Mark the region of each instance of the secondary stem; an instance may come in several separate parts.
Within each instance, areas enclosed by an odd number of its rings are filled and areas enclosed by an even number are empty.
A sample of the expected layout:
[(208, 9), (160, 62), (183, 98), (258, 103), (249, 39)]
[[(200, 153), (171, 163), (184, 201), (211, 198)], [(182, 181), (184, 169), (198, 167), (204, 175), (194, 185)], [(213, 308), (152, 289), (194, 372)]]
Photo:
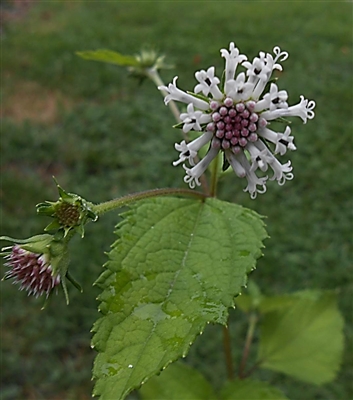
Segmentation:
[(225, 357), (228, 379), (232, 380), (234, 376), (234, 371), (232, 358), (231, 343), (229, 328), (228, 326), (223, 326), (223, 341)]
[(212, 163), (211, 180), (210, 196), (212, 197), (216, 197), (217, 188), (218, 178), (219, 157), (220, 156), (217, 156), (213, 161)]
[(251, 346), (254, 334), (256, 324), (258, 320), (258, 318), (256, 314), (255, 313), (251, 313), (249, 319), (249, 324), (246, 337), (245, 342), (244, 348), (241, 361), (239, 368), (239, 379), (241, 379), (245, 378), (246, 374), (245, 373), (245, 369)]
[(174, 195), (189, 196), (196, 197), (200, 199), (204, 199), (207, 197), (202, 193), (188, 189), (168, 188), (162, 189), (155, 189), (131, 194), (92, 206), (92, 211), (97, 214), (101, 215), (107, 212), (120, 208), (129, 204), (136, 201), (148, 198), (162, 196)]
[[(147, 72), (148, 77), (155, 83), (157, 87), (161, 86), (165, 86), (156, 69), (148, 69)], [(172, 99), (171, 101), (169, 101), (168, 105), (172, 113), (175, 118), (177, 123), (181, 122), (180, 121), (180, 113), (178, 108), (176, 104)], [(160, 91), (164, 98), (168, 93), (163, 90)]]

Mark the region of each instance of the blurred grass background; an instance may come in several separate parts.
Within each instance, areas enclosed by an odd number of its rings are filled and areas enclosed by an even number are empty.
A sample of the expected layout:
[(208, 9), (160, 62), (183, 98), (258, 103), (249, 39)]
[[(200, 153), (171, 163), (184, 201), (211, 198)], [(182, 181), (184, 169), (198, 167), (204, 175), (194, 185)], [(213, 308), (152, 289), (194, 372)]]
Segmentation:
[[(281, 293), (308, 288), (338, 289), (340, 306), (345, 318), (346, 349), (342, 368), (335, 382), (317, 388), (265, 370), (255, 375), (278, 386), (293, 400), (348, 400), (352, 398), (352, 253), (351, 249), (352, 215), (352, 2), (176, 1), (117, 1), (109, 2), (42, 1), (2, 1), (1, 43), (2, 47), (1, 200), (1, 234), (22, 238), (40, 233), (47, 222), (36, 217), (34, 205), (44, 200), (56, 200), (57, 194), (52, 179), (53, 174), (66, 190), (75, 192), (96, 203), (131, 192), (157, 187), (183, 187), (183, 169), (170, 166), (177, 157), (173, 144), (180, 140), (179, 133), (171, 128), (174, 121), (158, 92), (151, 82), (138, 83), (117, 67), (83, 60), (75, 55), (75, 51), (107, 48), (134, 55), (143, 45), (153, 45), (167, 55), (167, 62), (175, 64), (175, 70), (163, 72), (162, 77), (167, 84), (177, 74), (180, 88), (191, 89), (195, 86), (194, 71), (215, 65), (219, 73), (224, 65), (218, 51), (233, 41), (251, 58), (278, 45), (290, 54), (278, 83), (279, 87), (288, 91), (291, 105), (297, 103), (301, 94), (317, 103), (315, 120), (303, 126), (298, 118), (292, 125), (298, 151), (290, 154), (296, 178), (282, 187), (269, 183), (267, 194), (252, 201), (242, 191), (245, 182), (231, 175), (220, 185), (220, 197), (247, 206), (266, 216), (270, 238), (266, 243), (265, 257), (260, 260), (253, 277), (266, 294)], [(85, 239), (72, 242), (71, 271), (84, 287), (83, 295), (70, 288), (71, 305), (67, 307), (61, 294), (53, 299), (44, 311), (40, 311), (42, 299), (29, 298), (8, 282), (1, 282), (1, 399), (91, 399), (91, 370), (94, 353), (90, 348), (90, 328), (97, 317), (96, 304), (97, 289), (90, 287), (99, 274), (114, 236), (112, 232), (119, 216), (112, 214), (87, 227)], [(187, 360), (198, 367), (217, 387), (225, 377), (221, 330), (218, 326), (209, 326), (192, 348)], [(236, 311), (231, 311), (231, 322), (235, 361), (239, 360), (246, 327), (243, 317)]]

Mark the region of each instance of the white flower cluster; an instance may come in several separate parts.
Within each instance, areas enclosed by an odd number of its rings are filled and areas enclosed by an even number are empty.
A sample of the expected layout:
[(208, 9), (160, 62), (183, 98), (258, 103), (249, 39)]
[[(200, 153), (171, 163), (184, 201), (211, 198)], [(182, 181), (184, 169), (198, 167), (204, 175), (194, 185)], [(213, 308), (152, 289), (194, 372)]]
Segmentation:
[[(229, 50), (222, 49), (221, 54), (225, 59), (224, 85), (220, 86), (220, 79), (216, 77), (214, 67), (196, 72), (195, 77), (198, 82), (193, 93), (181, 91), (176, 85), (177, 77), (167, 86), (160, 86), (159, 89), (167, 92), (165, 103), (174, 100), (187, 104), (187, 111), (180, 115), (184, 132), (199, 131), (203, 134), (189, 143), (183, 140), (180, 144), (175, 144), (176, 150), (180, 152), (179, 158), (173, 165), (183, 164), (186, 173), (184, 180), (192, 188), (201, 183), (199, 179), (214, 158), (221, 152), (238, 177), (248, 179), (246, 189), (252, 198), (266, 191), (267, 176), (255, 174), (259, 171), (267, 172), (269, 166), (273, 172), (270, 180), (276, 180), (281, 185), (293, 178), (291, 163), (280, 164), (274, 154), (284, 155), (288, 149), (295, 150), (290, 127), (286, 127), (283, 133), (269, 129), (271, 121), (284, 117), (299, 116), (305, 123), (314, 117), (315, 101), (309, 101), (302, 96), (300, 102), (292, 107), (287, 104), (288, 92), (279, 89), (275, 83), (269, 83), (272, 73), (275, 69), (282, 70), (280, 63), (288, 58), (288, 53), (281, 51), (278, 46), (273, 49), (274, 55), (262, 52), (249, 63), (245, 55), (240, 54), (234, 43), (230, 43)], [(201, 148), (209, 142), (209, 149), (205, 157), (195, 165), (195, 158)], [(236, 75), (238, 65), (243, 67), (247, 70)]]

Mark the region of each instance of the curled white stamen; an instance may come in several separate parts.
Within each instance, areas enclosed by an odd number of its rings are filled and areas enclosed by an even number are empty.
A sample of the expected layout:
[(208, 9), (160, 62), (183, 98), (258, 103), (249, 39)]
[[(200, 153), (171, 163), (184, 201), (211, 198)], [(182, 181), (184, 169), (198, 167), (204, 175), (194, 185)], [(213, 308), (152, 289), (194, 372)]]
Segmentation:
[[(278, 61), (282, 62), (288, 59), (289, 55), (288, 52), (284, 51), (281, 51), (280, 47), (278, 46), (277, 46), (273, 48), (273, 52), (276, 56), (274, 60), (275, 64)], [(281, 59), (279, 58), (282, 57)]]

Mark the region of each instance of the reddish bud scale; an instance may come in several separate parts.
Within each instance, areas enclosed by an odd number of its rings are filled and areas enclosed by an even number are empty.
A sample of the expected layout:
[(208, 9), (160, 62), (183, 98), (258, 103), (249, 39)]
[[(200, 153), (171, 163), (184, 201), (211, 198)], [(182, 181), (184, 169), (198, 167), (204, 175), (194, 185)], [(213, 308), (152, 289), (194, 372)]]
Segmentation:
[(37, 297), (45, 293), (48, 298), (50, 293), (60, 282), (60, 275), (55, 276), (53, 275), (51, 266), (46, 260), (44, 254), (36, 254), (23, 249), (18, 245), (13, 246), (10, 254), (5, 257), (9, 260), (4, 264), (11, 269), (5, 273), (5, 278), (13, 278), (15, 283), (21, 284), (20, 289), (28, 291), (28, 295), (34, 295)]

